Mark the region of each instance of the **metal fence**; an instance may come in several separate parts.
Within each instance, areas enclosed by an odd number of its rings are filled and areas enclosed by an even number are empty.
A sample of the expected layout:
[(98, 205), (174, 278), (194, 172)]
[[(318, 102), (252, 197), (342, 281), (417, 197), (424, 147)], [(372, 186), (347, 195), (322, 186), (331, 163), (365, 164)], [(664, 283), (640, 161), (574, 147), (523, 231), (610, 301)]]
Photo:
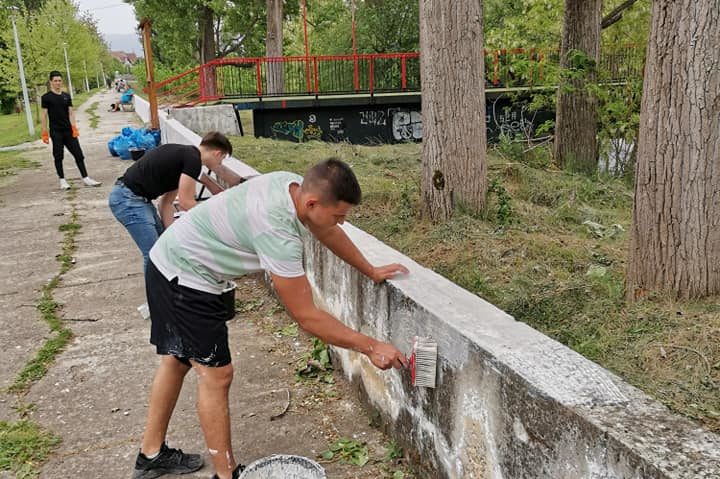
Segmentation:
[[(156, 89), (160, 106), (189, 105), (226, 99), (354, 94), (367, 94), (420, 91), (420, 53), (405, 53), (265, 58), (220, 58), (156, 84)], [(558, 52), (535, 49), (485, 50), (485, 89), (526, 87), (557, 84)], [(602, 53), (598, 67), (607, 81), (618, 82), (641, 77), (645, 53), (635, 47), (616, 52)]]

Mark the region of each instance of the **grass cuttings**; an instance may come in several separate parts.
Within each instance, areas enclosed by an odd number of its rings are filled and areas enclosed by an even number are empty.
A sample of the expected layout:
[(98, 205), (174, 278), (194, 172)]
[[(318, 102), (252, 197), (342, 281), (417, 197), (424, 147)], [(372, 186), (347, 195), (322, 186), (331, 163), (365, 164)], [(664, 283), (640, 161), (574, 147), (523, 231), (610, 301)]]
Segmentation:
[(334, 155), (351, 164), (363, 188), (363, 203), (352, 211), (349, 221), (424, 265), (612, 371), (680, 413), (695, 419), (715, 432), (720, 432), (720, 307), (714, 299), (682, 303), (654, 296), (629, 306), (623, 298), (625, 265), (632, 204), (632, 188), (624, 181), (598, 175), (593, 178), (561, 172), (548, 166), (547, 153), (535, 150), (529, 162), (526, 157), (509, 160), (496, 151), (489, 153), (489, 190), (486, 210), (477, 216), (458, 211), (448, 223), (434, 225), (422, 216), (420, 193), (421, 145), (407, 144), (370, 147), (312, 142), (302, 144), (245, 137), (233, 139), (236, 156), (262, 172), (285, 170), (301, 173), (318, 161)]
[(18, 170), (26, 168), (36, 168), (41, 165), (37, 162), (27, 159), (27, 153), (22, 151), (0, 151), (0, 177), (4, 177), (14, 175), (16, 174)]

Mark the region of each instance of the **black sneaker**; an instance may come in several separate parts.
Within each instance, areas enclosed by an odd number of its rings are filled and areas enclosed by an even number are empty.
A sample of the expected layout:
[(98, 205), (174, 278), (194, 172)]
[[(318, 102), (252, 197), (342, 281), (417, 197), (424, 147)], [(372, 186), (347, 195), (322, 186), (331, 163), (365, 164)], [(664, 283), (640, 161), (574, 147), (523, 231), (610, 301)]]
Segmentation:
[(186, 474), (199, 470), (203, 465), (203, 458), (198, 454), (184, 454), (182, 450), (169, 448), (164, 442), (159, 453), (155, 458), (149, 459), (140, 451), (137, 457), (133, 477), (133, 479), (153, 479), (166, 474)]
[[(232, 479), (238, 479), (241, 472), (245, 469), (245, 465), (238, 465), (235, 470), (234, 470), (232, 475)], [(211, 479), (219, 479), (218, 475), (216, 474), (214, 475), (213, 475)]]

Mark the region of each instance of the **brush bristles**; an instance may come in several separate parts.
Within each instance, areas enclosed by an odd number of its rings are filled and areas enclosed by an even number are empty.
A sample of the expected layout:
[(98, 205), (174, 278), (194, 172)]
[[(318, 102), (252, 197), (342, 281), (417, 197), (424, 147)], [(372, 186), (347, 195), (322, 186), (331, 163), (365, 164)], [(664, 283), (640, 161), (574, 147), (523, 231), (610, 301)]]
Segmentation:
[(435, 388), (436, 382), (437, 352), (437, 344), (432, 338), (423, 338), (419, 337), (415, 339), (413, 347), (412, 361), (413, 369), (413, 385), (417, 387), (424, 387)]

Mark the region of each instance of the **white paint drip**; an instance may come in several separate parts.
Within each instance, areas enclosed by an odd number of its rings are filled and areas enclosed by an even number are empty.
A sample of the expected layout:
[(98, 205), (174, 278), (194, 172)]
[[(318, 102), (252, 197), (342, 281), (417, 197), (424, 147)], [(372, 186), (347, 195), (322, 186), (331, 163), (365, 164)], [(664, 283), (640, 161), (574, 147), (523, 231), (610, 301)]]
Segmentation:
[(523, 443), (527, 444), (529, 440), (529, 437), (527, 432), (519, 418), (515, 417), (513, 423), (513, 431), (516, 437)]

